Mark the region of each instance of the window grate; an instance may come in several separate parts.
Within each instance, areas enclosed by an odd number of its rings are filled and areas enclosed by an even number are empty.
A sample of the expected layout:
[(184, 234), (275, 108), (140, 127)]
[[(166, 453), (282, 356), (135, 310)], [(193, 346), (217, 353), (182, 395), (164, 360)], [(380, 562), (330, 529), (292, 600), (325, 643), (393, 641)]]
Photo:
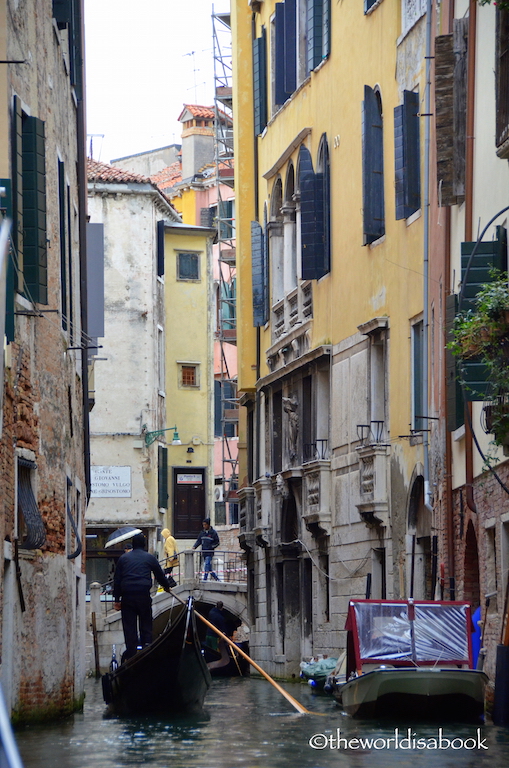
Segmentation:
[(31, 483), (31, 471), (37, 468), (35, 463), (24, 459), (18, 459), (18, 513), (22, 516), (24, 523), (23, 539), (20, 545), (23, 549), (37, 549), (43, 546), (46, 540), (46, 532), (43, 520), (34, 495)]

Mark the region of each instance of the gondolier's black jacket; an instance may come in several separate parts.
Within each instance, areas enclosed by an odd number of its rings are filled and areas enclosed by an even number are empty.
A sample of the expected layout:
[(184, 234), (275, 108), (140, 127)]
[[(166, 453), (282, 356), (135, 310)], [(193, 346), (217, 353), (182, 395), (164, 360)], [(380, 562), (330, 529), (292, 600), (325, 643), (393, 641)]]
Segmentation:
[(152, 583), (152, 573), (160, 585), (167, 589), (168, 582), (163, 571), (156, 558), (151, 554), (140, 548), (136, 548), (121, 556), (117, 563), (114, 578), (114, 598), (116, 602), (120, 601), (121, 596), (137, 594), (149, 594)]
[(195, 549), (201, 545), (202, 549), (202, 552), (212, 552), (219, 544), (219, 538), (217, 532), (211, 527), (207, 530), (202, 530), (199, 535), (192, 549)]

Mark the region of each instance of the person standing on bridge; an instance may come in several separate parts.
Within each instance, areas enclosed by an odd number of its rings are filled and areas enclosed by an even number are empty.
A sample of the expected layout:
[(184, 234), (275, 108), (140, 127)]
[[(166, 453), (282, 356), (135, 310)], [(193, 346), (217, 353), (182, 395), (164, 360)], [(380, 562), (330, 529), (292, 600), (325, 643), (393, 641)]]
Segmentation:
[(151, 554), (145, 551), (146, 539), (144, 535), (140, 533), (132, 538), (133, 550), (120, 556), (117, 563), (114, 578), (114, 608), (121, 611), (122, 622), (126, 647), (121, 661), (125, 661), (135, 655), (139, 644), (144, 647), (152, 642), (152, 602), (150, 594), (152, 583), (152, 573), (166, 592), (170, 592), (170, 587), (163, 571), (156, 558)]
[(214, 580), (219, 581), (220, 579), (212, 568), (213, 551), (219, 546), (219, 538), (217, 532), (210, 526), (210, 518), (205, 518), (202, 524), (203, 528), (192, 548), (195, 549), (201, 545), (202, 551), (202, 556), (204, 560), (204, 580), (206, 582), (209, 572)]

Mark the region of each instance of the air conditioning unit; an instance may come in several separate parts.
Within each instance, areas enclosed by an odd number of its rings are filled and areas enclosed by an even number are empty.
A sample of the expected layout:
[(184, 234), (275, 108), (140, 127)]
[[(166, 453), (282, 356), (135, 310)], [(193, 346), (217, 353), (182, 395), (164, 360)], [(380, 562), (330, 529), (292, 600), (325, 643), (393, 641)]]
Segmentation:
[(215, 486), (214, 491), (214, 496), (215, 502), (223, 502), (224, 498), (223, 486), (224, 485), (220, 484)]

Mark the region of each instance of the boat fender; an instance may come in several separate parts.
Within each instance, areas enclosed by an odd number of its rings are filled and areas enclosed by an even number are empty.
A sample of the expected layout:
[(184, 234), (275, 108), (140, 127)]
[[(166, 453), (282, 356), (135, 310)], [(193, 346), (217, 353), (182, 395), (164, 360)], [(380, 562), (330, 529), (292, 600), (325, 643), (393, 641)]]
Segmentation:
[(103, 698), (106, 704), (109, 704), (112, 700), (112, 692), (111, 679), (109, 674), (102, 675), (102, 684)]

